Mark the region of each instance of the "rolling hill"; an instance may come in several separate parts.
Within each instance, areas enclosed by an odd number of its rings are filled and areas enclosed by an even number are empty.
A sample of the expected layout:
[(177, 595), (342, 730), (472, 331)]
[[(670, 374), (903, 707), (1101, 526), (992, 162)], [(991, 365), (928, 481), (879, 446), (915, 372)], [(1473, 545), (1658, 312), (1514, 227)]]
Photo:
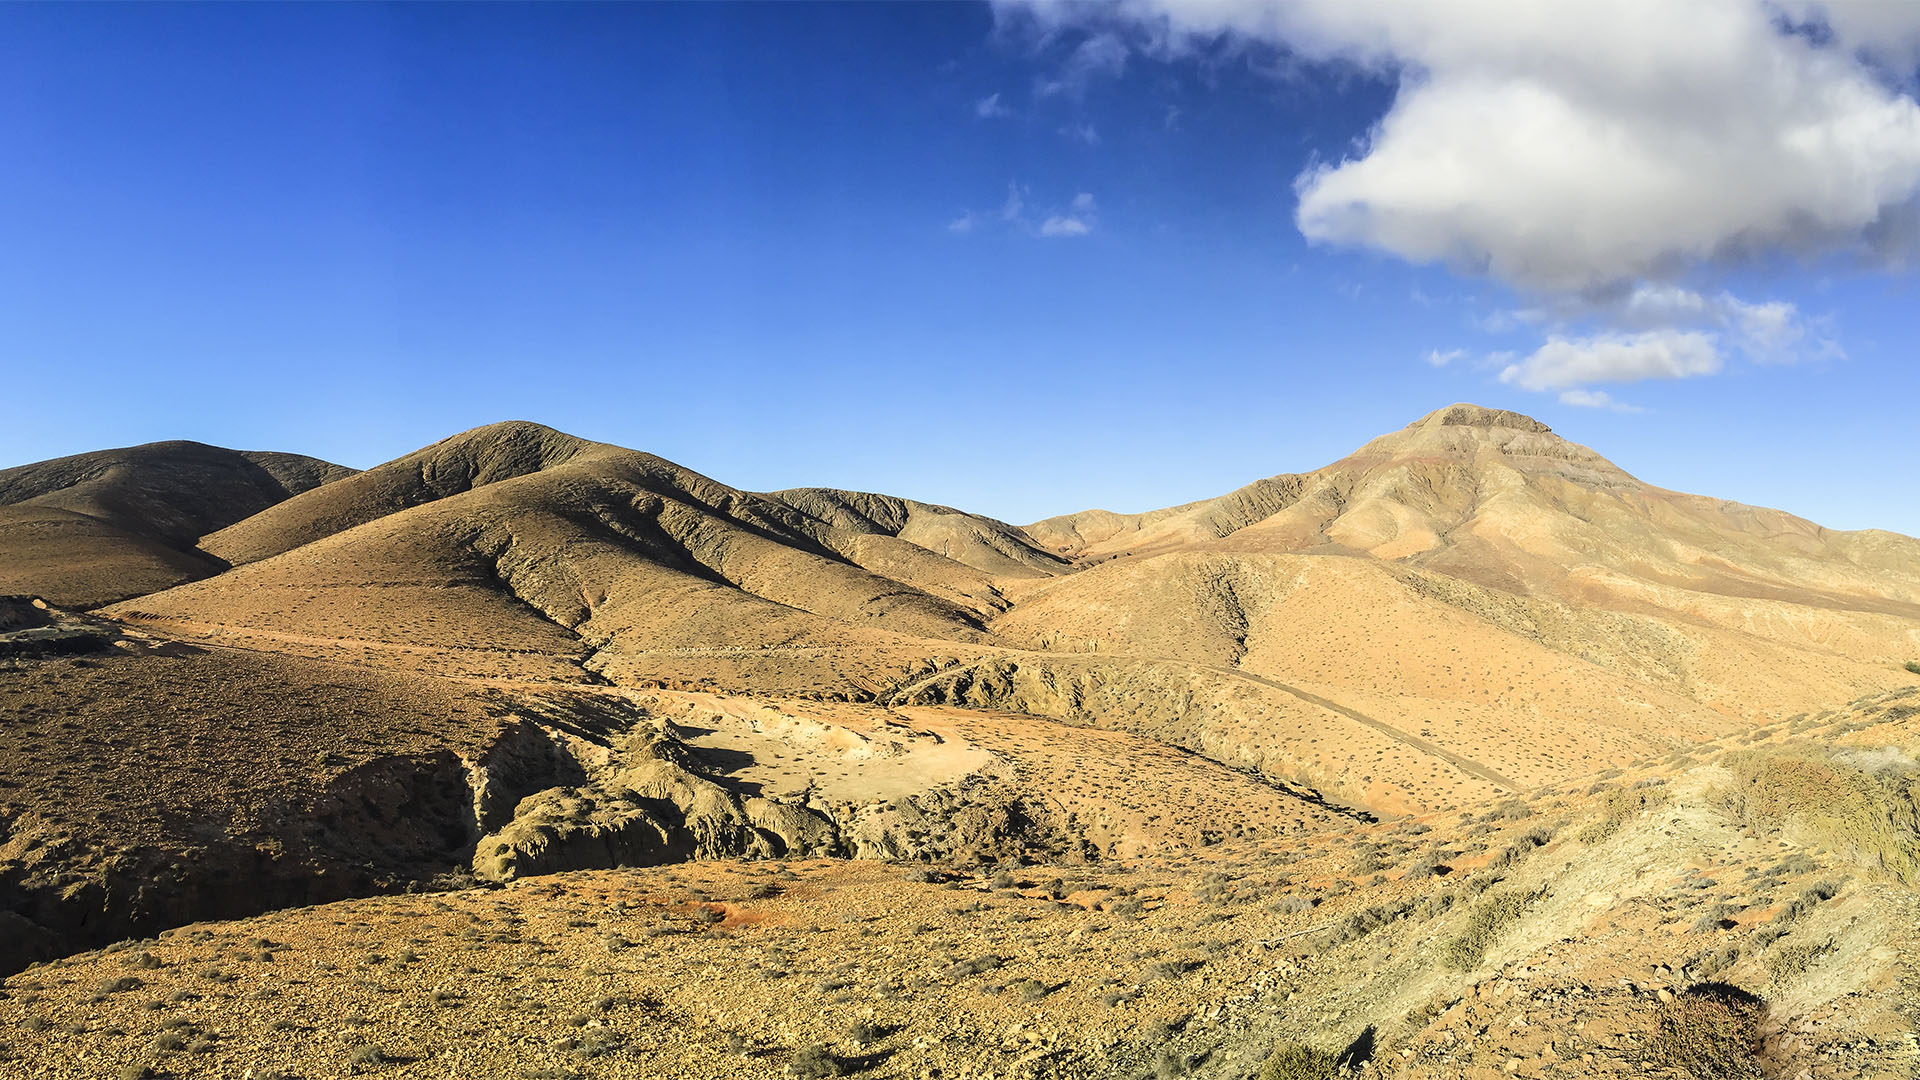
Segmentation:
[(199, 538), (288, 498), (352, 474), (352, 470), (312, 458), (285, 453), (234, 451), (193, 442), (173, 441), (82, 454), (0, 470), (0, 592), (39, 595), (65, 606), (89, 607), (142, 594), (221, 571), (227, 564), (196, 547)]

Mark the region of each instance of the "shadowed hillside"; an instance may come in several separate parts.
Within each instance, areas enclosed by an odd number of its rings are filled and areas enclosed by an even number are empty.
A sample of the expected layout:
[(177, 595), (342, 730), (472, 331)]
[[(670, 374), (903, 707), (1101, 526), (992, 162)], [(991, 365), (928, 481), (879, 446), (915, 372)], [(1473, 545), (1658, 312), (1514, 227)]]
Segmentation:
[(350, 469), (299, 455), (231, 450), (191, 442), (173, 441), (76, 455), (0, 471), (0, 592), (41, 594), (61, 605), (88, 607), (149, 592), (224, 569), (225, 564), (195, 547), (200, 536), (252, 515), (294, 495), (353, 474)]

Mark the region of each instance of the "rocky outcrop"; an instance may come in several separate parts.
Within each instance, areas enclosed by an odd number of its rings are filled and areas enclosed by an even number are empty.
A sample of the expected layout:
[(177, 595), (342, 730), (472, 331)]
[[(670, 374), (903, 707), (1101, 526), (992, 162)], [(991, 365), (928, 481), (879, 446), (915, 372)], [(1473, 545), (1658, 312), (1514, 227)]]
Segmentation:
[(984, 771), (915, 795), (862, 802), (832, 802), (811, 791), (779, 799), (746, 794), (706, 767), (664, 719), (642, 715), (633, 728), (603, 740), (557, 740), (555, 747), (571, 755), (581, 779), (532, 792), (519, 800), (509, 820), (477, 841), (471, 867), (478, 880), (498, 882), (530, 875), (569, 870), (653, 865), (691, 859), (841, 857), (971, 862), (979, 859), (1092, 858), (1096, 851), (1069, 820), (1007, 779)]

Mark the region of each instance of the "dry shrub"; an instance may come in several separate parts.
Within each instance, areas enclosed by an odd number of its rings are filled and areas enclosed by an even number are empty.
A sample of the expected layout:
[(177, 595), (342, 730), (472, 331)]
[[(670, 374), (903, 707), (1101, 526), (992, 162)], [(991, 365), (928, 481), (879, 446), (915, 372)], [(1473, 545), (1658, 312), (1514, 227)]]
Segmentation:
[(1750, 993), (1724, 983), (1696, 984), (1663, 1005), (1657, 1019), (1657, 1029), (1645, 1047), (1647, 1064), (1704, 1080), (1757, 1080), (1766, 1074), (1762, 1067), (1764, 1002)]
[(1629, 820), (1644, 810), (1658, 805), (1666, 799), (1668, 793), (1661, 787), (1636, 787), (1609, 791), (1603, 800), (1601, 817), (1577, 834), (1576, 839), (1585, 844), (1596, 844), (1612, 836)]
[(1758, 831), (1775, 834), (1791, 829), (1820, 844), (1846, 853), (1855, 862), (1910, 884), (1920, 879), (1920, 770), (1905, 754), (1892, 750), (1877, 753), (1854, 751), (1823, 752), (1804, 748), (1781, 752), (1742, 751), (1728, 756), (1726, 763), (1736, 780), (1722, 795), (1723, 803), (1742, 823)]
[(1275, 1049), (1262, 1066), (1256, 1080), (1335, 1080), (1340, 1074), (1337, 1054), (1299, 1044), (1283, 1044)]
[(1478, 966), (1493, 943), (1510, 925), (1519, 920), (1527, 908), (1541, 896), (1540, 892), (1523, 892), (1512, 888), (1490, 893), (1472, 908), (1460, 933), (1441, 946), (1440, 958), (1447, 967), (1460, 971), (1468, 971)]
[(1766, 957), (1766, 966), (1773, 984), (1777, 987), (1803, 974), (1817, 959), (1835, 950), (1835, 942), (1828, 939), (1817, 942), (1791, 943), (1781, 946)]

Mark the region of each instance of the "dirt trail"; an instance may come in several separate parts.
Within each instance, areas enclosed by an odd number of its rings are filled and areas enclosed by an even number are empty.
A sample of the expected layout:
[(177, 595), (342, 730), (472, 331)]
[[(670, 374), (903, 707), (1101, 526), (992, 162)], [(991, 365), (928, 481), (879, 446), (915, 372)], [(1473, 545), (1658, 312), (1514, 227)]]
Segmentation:
[(1404, 744), (1445, 760), (1467, 774), (1517, 793), (1525, 790), (1523, 786), (1477, 761), (1451, 752), (1425, 739), (1326, 698), (1279, 681), (1233, 669), (1206, 666), (1206, 670), (1234, 676), (1279, 690), (1375, 729)]
[[(1465, 774), (1516, 793), (1526, 790), (1523, 786), (1482, 763), (1451, 751), (1393, 725), (1321, 696), (1283, 682), (1232, 668), (1198, 664), (1166, 658), (1129, 656), (1116, 658), (1148, 663), (1177, 665), (1240, 679), (1283, 692), (1303, 701), (1346, 717), (1376, 730), (1403, 744), (1447, 762)], [(974, 669), (1005, 656), (992, 656), (947, 668), (918, 680), (892, 689), (886, 695), (889, 702), (897, 702), (959, 672)], [(1028, 655), (1053, 656), (1058, 654), (1036, 653)]]

